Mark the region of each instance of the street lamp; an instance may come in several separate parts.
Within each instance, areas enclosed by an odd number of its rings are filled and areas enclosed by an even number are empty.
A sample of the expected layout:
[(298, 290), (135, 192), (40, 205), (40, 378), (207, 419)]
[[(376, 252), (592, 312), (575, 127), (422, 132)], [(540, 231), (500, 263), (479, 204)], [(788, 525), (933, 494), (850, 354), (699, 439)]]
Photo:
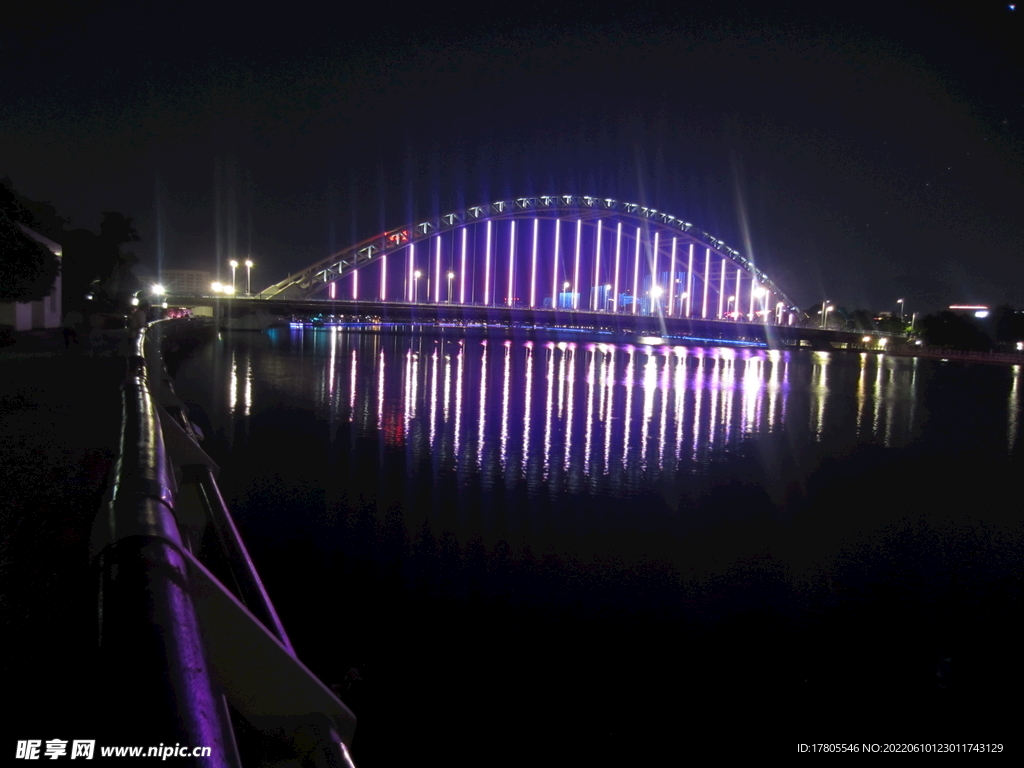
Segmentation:
[(448, 285), (448, 303), (450, 304), (452, 301), (452, 288), (453, 280), (456, 276), (454, 272), (450, 271), (447, 273)]
[(232, 279), (231, 283), (232, 293), (234, 292), (236, 282), (235, 281), (236, 274), (236, 270), (238, 266), (238, 261), (233, 259), (228, 261), (231, 268)]
[(224, 286), (219, 282), (213, 282), (211, 285), (211, 289), (213, 293), (222, 293)]
[(827, 328), (828, 323), (827, 318), (828, 313), (834, 310), (834, 306), (828, 304), (825, 308), (823, 319), (823, 328)]
[(903, 298), (901, 298), (896, 301), (900, 306), (900, 316), (901, 324), (904, 320), (904, 307), (905, 303)]
[(247, 270), (246, 295), (251, 297), (251, 270), (255, 263), (250, 259), (246, 259), (244, 263)]

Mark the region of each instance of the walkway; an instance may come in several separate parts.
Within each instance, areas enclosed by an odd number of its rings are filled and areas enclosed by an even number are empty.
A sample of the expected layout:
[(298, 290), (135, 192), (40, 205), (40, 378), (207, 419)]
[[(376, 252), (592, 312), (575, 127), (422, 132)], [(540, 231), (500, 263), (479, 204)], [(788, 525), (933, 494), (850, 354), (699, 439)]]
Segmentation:
[(0, 349), (0, 618), (6, 649), (3, 672), (11, 693), (12, 712), (7, 717), (9, 739), (90, 738), (89, 713), (96, 711), (97, 688), (91, 676), (97, 621), (96, 580), (89, 563), (89, 541), (94, 520), (101, 505), (118, 446), (121, 416), (120, 387), (125, 375), (125, 361), (117, 349), (121, 339), (110, 333), (97, 355), (65, 351), (60, 330), (13, 334), (14, 343)]

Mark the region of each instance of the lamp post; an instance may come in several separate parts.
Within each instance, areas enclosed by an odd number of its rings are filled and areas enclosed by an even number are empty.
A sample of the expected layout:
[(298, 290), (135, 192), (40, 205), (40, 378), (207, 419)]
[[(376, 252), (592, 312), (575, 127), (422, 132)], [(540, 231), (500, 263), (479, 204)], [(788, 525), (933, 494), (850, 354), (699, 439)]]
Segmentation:
[(448, 284), (448, 303), (451, 304), (452, 300), (452, 290), (453, 280), (455, 277), (455, 273), (450, 270), (447, 274)]
[(246, 281), (246, 295), (251, 297), (251, 270), (255, 263), (250, 259), (246, 259), (244, 263), (247, 270)]
[(236, 270), (238, 266), (238, 261), (233, 259), (228, 261), (231, 268), (232, 279), (231, 282), (232, 293), (234, 292), (236, 283)]
[(832, 305), (828, 304), (828, 300), (822, 301), (821, 320), (819, 326), (820, 329), (823, 329), (827, 327), (827, 314), (836, 308)]
[(904, 308), (905, 302), (903, 298), (897, 299), (897, 302), (900, 306), (900, 320), (902, 325), (904, 319)]

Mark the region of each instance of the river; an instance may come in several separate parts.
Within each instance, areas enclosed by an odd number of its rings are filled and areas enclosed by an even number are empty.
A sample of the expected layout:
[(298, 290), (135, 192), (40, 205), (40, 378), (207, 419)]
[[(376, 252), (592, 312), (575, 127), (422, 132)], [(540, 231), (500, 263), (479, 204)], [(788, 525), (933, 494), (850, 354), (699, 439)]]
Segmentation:
[(225, 334), (182, 364), (175, 385), (207, 437), (205, 446), (222, 468), (219, 482), (301, 659), (338, 692), (359, 718), (353, 756), (362, 768), (437, 762), (452, 765), (651, 763), (660, 754), (686, 755), (724, 726), (741, 744), (723, 743), (723, 754), (770, 743), (787, 752), (802, 742), (924, 738), (933, 735), (962, 741), (999, 738), (1003, 709), (988, 704), (1002, 686), (1019, 684), (1016, 642), (1022, 568), (1020, 501), (1020, 368), (961, 364), (867, 353), (682, 346), (669, 341), (453, 328), (345, 327)]

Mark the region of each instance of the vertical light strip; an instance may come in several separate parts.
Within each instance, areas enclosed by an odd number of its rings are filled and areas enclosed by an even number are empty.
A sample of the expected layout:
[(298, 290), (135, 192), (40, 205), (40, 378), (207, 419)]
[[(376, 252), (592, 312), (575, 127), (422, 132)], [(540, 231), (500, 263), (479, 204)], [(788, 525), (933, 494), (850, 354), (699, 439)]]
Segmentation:
[[(752, 277), (749, 298), (749, 311), (748, 315), (751, 321), (753, 321), (755, 317), (754, 313), (755, 309), (755, 292), (757, 287), (756, 280)], [(739, 301), (738, 297), (736, 301)]]
[(668, 315), (672, 316), (674, 309), (674, 298), (676, 282), (676, 274), (677, 238), (673, 237), (672, 242), (670, 264), (669, 284), (668, 309)]
[(702, 319), (707, 319), (707, 305), (709, 281), (710, 257), (710, 249), (706, 248), (704, 281), (703, 286)]
[(655, 231), (654, 244), (653, 243), (654, 250), (652, 260), (652, 275), (650, 283), (650, 297), (649, 313), (654, 315), (656, 302), (655, 289), (658, 284), (659, 279), (658, 270), (659, 232)]
[(357, 301), (358, 297), (358, 269), (354, 269), (352, 275), (352, 299)]
[(689, 245), (688, 260), (686, 300), (686, 317), (691, 318), (692, 296), (694, 287), (693, 272), (694, 245), (692, 243)]
[(552, 309), (557, 309), (558, 287), (558, 261), (559, 251), (560, 229), (560, 219), (556, 219), (553, 265), (553, 282)]
[(381, 301), (386, 301), (386, 255), (381, 256), (381, 288), (380, 286)]
[(441, 239), (440, 235), (435, 238), (436, 245), (435, 264), (435, 279), (434, 283), (435, 303), (440, 303), (441, 288), (440, 290), (441, 282), (440, 278), (441, 274), (441, 260), (442, 254)]
[(414, 302), (415, 282), (414, 272), (415, 264), (415, 248), (414, 244), (410, 244), (409, 248), (408, 263), (407, 295), (406, 299), (410, 302)]
[(640, 250), (641, 248), (641, 228), (637, 226), (635, 251), (634, 258), (633, 295), (632, 302), (632, 314), (637, 314), (638, 299), (639, 281)]
[(510, 222), (511, 226), (509, 253), (509, 271), (508, 288), (507, 305), (513, 307), (515, 285), (514, 280), (515, 258), (515, 247), (516, 243), (515, 234), (515, 227), (516, 223), (514, 219)]
[(534, 309), (536, 302), (537, 257), (538, 251), (539, 219), (534, 218), (532, 246), (532, 259), (530, 289), (530, 307)]
[(581, 234), (582, 222), (578, 219), (577, 221), (573, 278), (573, 283), (570, 288), (571, 294), (572, 309), (578, 309), (578, 298), (580, 294), (579, 285), (579, 272), (581, 244)]
[(492, 234), (492, 221), (488, 219), (486, 230), (485, 261), (484, 288), (484, 305), (491, 305), (490, 271)]
[(332, 282), (329, 287), (329, 296), (332, 300), (336, 298), (336, 282)]
[(617, 228), (615, 261), (613, 291), (613, 299), (614, 311), (619, 311), (619, 300), (620, 296), (619, 291), (620, 267), (622, 231), (622, 223), (619, 222)]
[(736, 319), (738, 319), (739, 312), (741, 283), (742, 269), (737, 265), (736, 272), (736, 281), (735, 304)]
[(466, 267), (467, 265), (467, 229), (465, 226), (462, 230), (461, 257), (461, 262), (459, 278), (460, 278), (460, 304), (465, 304)]
[(601, 279), (600, 266), (601, 253), (602, 223), (599, 218), (597, 227), (596, 246), (596, 254), (594, 272), (594, 277), (592, 281), (593, 289), (593, 311), (599, 311), (599, 298), (605, 282)]
[(719, 320), (723, 319), (723, 306), (726, 281), (727, 261), (723, 258), (721, 262), (721, 270), (717, 317)]

